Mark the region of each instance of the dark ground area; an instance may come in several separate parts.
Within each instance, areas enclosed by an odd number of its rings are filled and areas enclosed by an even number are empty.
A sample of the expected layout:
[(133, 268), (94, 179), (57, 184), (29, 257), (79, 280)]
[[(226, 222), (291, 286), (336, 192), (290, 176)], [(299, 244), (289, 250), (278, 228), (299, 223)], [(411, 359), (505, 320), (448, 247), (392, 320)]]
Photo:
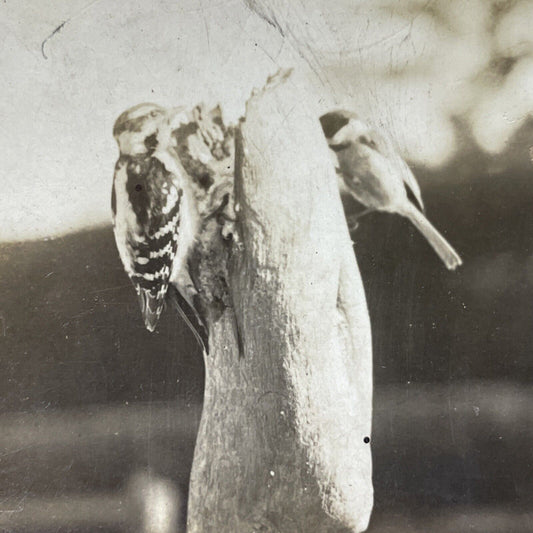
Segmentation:
[[(533, 479), (531, 443), (533, 400), (530, 390), (533, 373), (533, 167), (527, 156), (528, 139), (533, 139), (531, 124), (511, 142), (509, 153), (495, 160), (473, 149), (438, 172), (415, 169), (425, 198), (428, 216), (461, 254), (465, 264), (455, 273), (448, 272), (410, 223), (392, 215), (374, 214), (364, 217), (353, 237), (366, 290), (373, 327), (376, 395), (373, 443), (376, 501), (372, 531), (530, 531)], [(155, 474), (170, 477), (185, 494), (203, 388), (203, 366), (199, 349), (186, 326), (167, 310), (156, 333), (151, 334), (143, 329), (135, 295), (122, 269), (109, 226), (51, 240), (0, 245), (0, 424), (2, 428), (0, 440), (0, 531), (15, 531), (20, 516), (12, 508), (31, 509), (32, 500), (122, 493), (132, 473), (149, 467)], [(95, 531), (96, 525), (69, 527), (49, 526), (52, 531)], [(114, 518), (98, 531), (112, 531)], [(444, 513), (437, 523), (426, 521), (437, 513)], [(25, 525), (27, 531), (43, 531), (47, 528)], [(473, 508), (485, 522), (470, 517)], [(502, 508), (515, 510), (507, 517), (500, 512)], [(504, 518), (517, 519), (515, 530)]]

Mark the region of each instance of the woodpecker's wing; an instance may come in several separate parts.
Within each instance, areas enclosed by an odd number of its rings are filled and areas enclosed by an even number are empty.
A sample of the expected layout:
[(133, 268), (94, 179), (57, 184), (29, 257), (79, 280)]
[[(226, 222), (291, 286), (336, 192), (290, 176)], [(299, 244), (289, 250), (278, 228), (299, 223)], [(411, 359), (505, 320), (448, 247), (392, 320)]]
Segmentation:
[(154, 330), (162, 311), (178, 247), (178, 230), (180, 219), (180, 208), (183, 192), (179, 187), (176, 179), (157, 158), (147, 155), (134, 157), (121, 157), (117, 163), (115, 171), (112, 200), (114, 231), (118, 250), (125, 269), (136, 289), (145, 324), (150, 331)]

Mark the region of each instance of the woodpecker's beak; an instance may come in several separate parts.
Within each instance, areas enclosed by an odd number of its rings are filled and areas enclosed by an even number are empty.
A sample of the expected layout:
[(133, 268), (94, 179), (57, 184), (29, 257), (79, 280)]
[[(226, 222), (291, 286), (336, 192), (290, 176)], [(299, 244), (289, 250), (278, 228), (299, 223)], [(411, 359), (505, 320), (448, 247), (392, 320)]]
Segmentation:
[(173, 107), (168, 110), (168, 123), (173, 129), (178, 127), (182, 124), (188, 122), (187, 114), (185, 106), (181, 106), (177, 107)]

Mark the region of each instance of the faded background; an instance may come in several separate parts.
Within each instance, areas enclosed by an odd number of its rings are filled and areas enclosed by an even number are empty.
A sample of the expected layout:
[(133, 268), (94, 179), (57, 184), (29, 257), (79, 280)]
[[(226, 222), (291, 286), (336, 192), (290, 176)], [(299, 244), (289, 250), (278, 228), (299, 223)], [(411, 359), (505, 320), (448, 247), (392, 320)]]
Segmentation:
[(183, 522), (189, 470), (202, 397), (203, 369), (200, 353), (186, 326), (167, 313), (155, 334), (144, 331), (133, 290), (120, 265), (109, 223), (112, 172), (117, 153), (111, 134), (113, 119), (126, 107), (145, 100), (168, 105), (222, 102), (228, 121), (238, 117), (247, 94), (280, 66), (297, 65), (301, 85), (320, 110), (343, 104), (387, 129), (419, 178), (429, 217), (461, 254), (465, 264), (455, 273), (447, 272), (421, 236), (406, 221), (391, 215), (373, 214), (363, 219), (353, 238), (368, 297), (374, 337), (375, 408), (373, 438), (375, 506), (370, 532), (529, 532), (533, 530), (533, 164), (533, 1), (396, 1), (310, 0), (306, 2), (272, 1), (269, 8), (284, 25), (286, 39), (240, 0), (122, 1), (53, 0), (46, 3), (6, 0), (0, 3), (0, 317), (0, 531), (167, 532)]

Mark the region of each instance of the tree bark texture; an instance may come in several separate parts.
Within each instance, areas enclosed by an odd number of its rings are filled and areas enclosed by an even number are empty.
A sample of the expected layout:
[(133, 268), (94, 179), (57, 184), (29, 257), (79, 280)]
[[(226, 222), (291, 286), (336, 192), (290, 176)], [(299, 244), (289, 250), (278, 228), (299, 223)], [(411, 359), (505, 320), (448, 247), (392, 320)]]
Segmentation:
[[(365, 297), (339, 195), (336, 176), (316, 113), (304, 100), (286, 72), (251, 97), (236, 133), (235, 185), (236, 237), (230, 244), (212, 241), (204, 246), (217, 280), (224, 279), (226, 293), (223, 307), (207, 302), (211, 352), (206, 358), (205, 398), (191, 477), (188, 514), (188, 533), (242, 533), (262, 532), (297, 533), (365, 531), (373, 503), (370, 444), (372, 387), (371, 332)], [(242, 345), (239, 351), (235, 322), (241, 333)]]

